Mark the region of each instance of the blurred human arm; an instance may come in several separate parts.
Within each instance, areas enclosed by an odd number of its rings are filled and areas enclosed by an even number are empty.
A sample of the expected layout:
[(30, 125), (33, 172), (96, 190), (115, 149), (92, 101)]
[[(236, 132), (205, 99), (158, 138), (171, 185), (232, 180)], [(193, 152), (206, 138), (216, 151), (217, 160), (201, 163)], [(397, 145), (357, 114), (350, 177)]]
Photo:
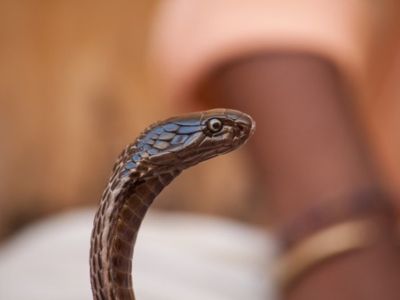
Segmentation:
[[(193, 107), (202, 105), (235, 107), (253, 114), (257, 122), (257, 136), (251, 143), (256, 165), (267, 194), (264, 200), (265, 207), (274, 207), (274, 226), (290, 222), (302, 212), (324, 201), (338, 200), (347, 201), (350, 194), (364, 188), (387, 186), (382, 179), (382, 157), (372, 152), (367, 141), (375, 138), (366, 135), (364, 106), (380, 94), (381, 80), (387, 73), (393, 54), (393, 40), (396, 35), (395, 16), (399, 11), (398, 4), (390, 0), (374, 4), (363, 1), (344, 1), (326, 2), (307, 0), (302, 1), (228, 2), (189, 4), (176, 0), (163, 5), (164, 12), (159, 15), (153, 50), (155, 61), (164, 73), (165, 93), (172, 103), (184, 103)], [(292, 299), (338, 299), (375, 299), (379, 296), (390, 300), (398, 294), (397, 285), (399, 259), (392, 236), (375, 247), (324, 265), (309, 276), (288, 296)], [(264, 217), (271, 215), (265, 208)]]
[[(253, 153), (265, 186), (268, 191), (268, 200), (273, 203), (275, 225), (291, 222), (302, 212), (320, 204), (329, 205), (329, 201), (347, 201), (357, 191), (381, 185), (368, 155), (366, 147), (360, 136), (356, 119), (350, 108), (348, 96), (334, 67), (322, 58), (306, 55), (293, 53), (288, 54), (262, 55), (242, 61), (226, 68), (215, 77), (213, 89), (220, 100), (219, 104), (243, 109), (251, 113), (257, 121), (257, 131), (258, 137), (253, 144)], [(301, 278), (300, 282), (288, 295), (288, 299), (378, 299), (397, 299), (400, 290), (398, 279), (400, 275), (400, 258), (394, 238), (390, 234), (382, 241), (367, 249), (323, 264), (314, 271)]]

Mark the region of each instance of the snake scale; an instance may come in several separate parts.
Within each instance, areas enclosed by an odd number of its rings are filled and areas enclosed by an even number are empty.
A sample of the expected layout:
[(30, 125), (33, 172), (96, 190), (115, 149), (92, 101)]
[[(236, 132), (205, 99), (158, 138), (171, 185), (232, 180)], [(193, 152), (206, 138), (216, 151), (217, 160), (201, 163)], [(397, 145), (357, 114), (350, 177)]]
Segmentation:
[(216, 156), (232, 151), (247, 141), (254, 131), (255, 124), (251, 117), (239, 111), (227, 109), (215, 109), (171, 118), (154, 124), (149, 127), (131, 144), (126, 147), (117, 160), (107, 187), (104, 192), (94, 219), (90, 251), (90, 272), (93, 300), (135, 300), (134, 292), (132, 287), (131, 262), (134, 246), (140, 225), (149, 207), (160, 191), (185, 169)]

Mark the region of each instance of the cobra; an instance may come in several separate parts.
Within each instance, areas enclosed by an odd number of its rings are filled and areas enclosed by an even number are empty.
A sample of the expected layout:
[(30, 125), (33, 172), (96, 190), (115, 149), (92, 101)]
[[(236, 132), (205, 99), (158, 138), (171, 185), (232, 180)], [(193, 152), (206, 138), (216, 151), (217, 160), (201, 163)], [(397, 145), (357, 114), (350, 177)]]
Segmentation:
[(232, 151), (243, 145), (254, 132), (255, 124), (251, 117), (239, 111), (227, 109), (215, 109), (171, 118), (154, 124), (147, 128), (132, 144), (128, 145), (118, 158), (107, 186), (102, 196), (99, 207), (94, 218), (94, 225), (91, 238), (90, 261), (90, 273), (93, 298), (97, 300), (135, 300), (132, 284), (131, 263), (134, 246), (142, 220), (154, 199), (162, 190), (166, 186), (185, 169), (216, 156)]

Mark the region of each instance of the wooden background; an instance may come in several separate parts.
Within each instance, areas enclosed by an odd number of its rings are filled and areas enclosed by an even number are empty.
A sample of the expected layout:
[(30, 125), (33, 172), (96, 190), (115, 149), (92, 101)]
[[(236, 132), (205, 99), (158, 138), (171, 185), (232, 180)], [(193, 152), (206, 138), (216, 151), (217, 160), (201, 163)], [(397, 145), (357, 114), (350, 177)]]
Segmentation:
[[(156, 85), (146, 71), (146, 39), (156, 1), (114, 1), (112, 5), (107, 1), (26, 1), (2, 0), (0, 6), (0, 239), (31, 221), (55, 212), (83, 205), (96, 205), (108, 178), (111, 167), (120, 150), (136, 136), (149, 123), (176, 113), (182, 112), (183, 108), (169, 106), (157, 92)], [(180, 209), (219, 214), (245, 220), (252, 219), (251, 215), (256, 211), (259, 197), (255, 187), (256, 177), (243, 150), (190, 170), (168, 189), (157, 203), (160, 209)], [(387, 82), (389, 87), (379, 104), (375, 101), (366, 101), (363, 108), (365, 119), (369, 125), (371, 140), (391, 182), (399, 182), (400, 156), (399, 122), (397, 117), (400, 113), (398, 82)], [(400, 71), (400, 54), (397, 64)]]
[[(117, 1), (110, 5), (110, 1), (23, 1), (6, 0), (0, 2), (0, 134), (1, 141), (0, 154), (0, 238), (41, 216), (79, 205), (96, 205), (108, 178), (113, 162), (123, 147), (132, 141), (143, 128), (152, 122), (182, 112), (182, 108), (170, 107), (158, 98), (151, 81), (146, 73), (146, 35), (149, 28), (154, 1)], [(240, 152), (189, 171), (165, 191), (157, 206), (167, 209), (186, 209), (241, 217), (247, 206), (242, 200), (249, 191), (249, 181), (235, 176), (225, 176), (233, 172), (250, 173)]]

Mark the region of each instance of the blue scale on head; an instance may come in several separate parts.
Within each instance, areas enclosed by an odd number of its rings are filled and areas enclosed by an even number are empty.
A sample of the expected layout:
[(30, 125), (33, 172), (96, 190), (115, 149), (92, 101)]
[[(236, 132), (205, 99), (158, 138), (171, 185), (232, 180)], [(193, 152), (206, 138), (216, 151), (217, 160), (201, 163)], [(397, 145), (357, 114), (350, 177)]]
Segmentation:
[(136, 163), (132, 162), (134, 161), (129, 161), (129, 162), (125, 164), (125, 168), (130, 170), (131, 169), (135, 168), (137, 166)]
[(179, 128), (178, 133), (181, 134), (191, 134), (196, 132), (201, 131), (201, 126), (183, 126)]
[(163, 128), (161, 127), (157, 127), (153, 129), (148, 133), (154, 133), (159, 135), (160, 134), (164, 132)]
[(141, 160), (141, 156), (138, 154), (136, 154), (132, 156), (132, 160), (135, 162), (139, 162)]
[(201, 132), (197, 132), (197, 133), (190, 135), (188, 139), (185, 141), (184, 145), (187, 145), (191, 143), (196, 139), (203, 133)]
[(145, 143), (151, 145), (155, 144), (154, 143), (154, 140), (152, 139), (148, 139), (144, 140)]
[(136, 147), (140, 149), (141, 148), (142, 148), (145, 143), (143, 139), (139, 140), (138, 141), (136, 144)]
[(187, 135), (176, 135), (172, 140), (170, 143), (172, 144), (170, 145), (175, 145), (184, 143), (189, 136)]
[(154, 148), (152, 148), (147, 151), (150, 155), (154, 155), (158, 153), (159, 151), (156, 149)]
[(163, 140), (167, 141), (173, 139), (171, 138), (175, 137), (176, 134), (174, 133), (168, 132), (164, 132), (166, 133), (162, 133), (158, 138), (158, 140)]
[(165, 131), (170, 132), (174, 132), (180, 127), (177, 124), (173, 123), (169, 123), (165, 125), (164, 124), (163, 128)]
[(200, 120), (198, 119), (188, 119), (184, 120), (176, 121), (175, 123), (182, 126), (200, 126)]
[(146, 141), (148, 139), (156, 139), (158, 138), (158, 134), (154, 132), (151, 132), (145, 136)]
[(139, 142), (138, 147), (141, 151), (146, 151), (150, 149), (151, 147), (151, 146), (147, 144), (140, 143)]
[(147, 132), (143, 138), (143, 140), (148, 141), (146, 140), (154, 139), (158, 139), (158, 136), (163, 133), (164, 133), (164, 131), (162, 127), (157, 127)]
[(153, 146), (154, 147), (160, 150), (163, 150), (168, 148), (170, 144), (167, 142), (159, 140), (158, 142), (157, 140)]
[(158, 139), (158, 135), (153, 133), (151, 133), (146, 135), (139, 141), (138, 145), (143, 145), (144, 143), (149, 144), (150, 144), (155, 141), (154, 140)]

